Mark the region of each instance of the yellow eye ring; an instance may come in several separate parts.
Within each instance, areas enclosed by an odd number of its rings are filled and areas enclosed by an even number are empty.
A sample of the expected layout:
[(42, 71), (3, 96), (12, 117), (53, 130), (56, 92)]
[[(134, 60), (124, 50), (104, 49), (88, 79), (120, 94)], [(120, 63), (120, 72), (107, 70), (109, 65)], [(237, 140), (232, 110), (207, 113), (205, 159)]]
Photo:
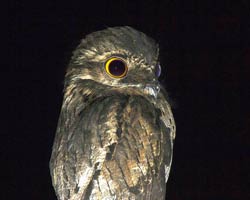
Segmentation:
[(122, 59), (118, 57), (114, 57), (110, 58), (110, 59), (106, 61), (105, 66), (106, 73), (113, 78), (122, 78), (126, 76), (128, 69), (126, 62)]

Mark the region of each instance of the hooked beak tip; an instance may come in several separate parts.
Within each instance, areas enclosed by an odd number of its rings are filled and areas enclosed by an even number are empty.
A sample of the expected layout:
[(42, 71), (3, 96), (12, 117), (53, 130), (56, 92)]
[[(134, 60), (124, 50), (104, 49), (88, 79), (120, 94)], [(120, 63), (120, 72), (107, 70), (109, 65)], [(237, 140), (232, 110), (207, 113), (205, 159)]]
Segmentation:
[(150, 95), (153, 96), (155, 97), (153, 98), (157, 98), (158, 93), (160, 92), (160, 88), (159, 84), (155, 85), (146, 85), (146, 87), (144, 89), (145, 93)]

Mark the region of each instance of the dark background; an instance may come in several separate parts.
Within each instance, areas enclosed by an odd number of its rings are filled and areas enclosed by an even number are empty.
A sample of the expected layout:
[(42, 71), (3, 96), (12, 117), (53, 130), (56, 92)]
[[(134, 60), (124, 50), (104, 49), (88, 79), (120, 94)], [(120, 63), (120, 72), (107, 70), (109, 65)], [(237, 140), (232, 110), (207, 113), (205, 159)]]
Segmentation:
[(26, 2), (15, 2), (11, 6), (10, 16), (8, 17), (10, 34), (9, 53), (8, 59), (11, 67), (7, 73), (2, 75), (8, 91), (7, 118), (7, 128), (1, 133), (4, 137), (0, 148), (4, 161), (7, 165), (7, 170), (2, 170), (3, 175), (1, 179), (7, 187), (1, 191), (2, 199), (56, 200), (50, 178), (48, 165), (54, 136), (61, 105), (64, 73), (72, 52), (82, 37), (91, 32), (114, 26), (129, 25), (147, 34), (159, 42), (161, 50), (161, 65), (167, 68), (164, 72), (166, 79), (163, 83), (166, 87), (173, 102), (173, 110), (177, 127), (177, 135), (175, 143), (173, 163), (169, 180), (167, 184), (167, 196), (169, 200), (189, 199), (194, 200), (218, 199), (237, 200), (250, 199), (250, 169), (249, 165), (250, 151), (250, 116), (248, 108), (250, 85), (249, 81), (250, 73), (250, 4), (247, 0), (229, 1), (183, 1), (175, 0), (163, 2), (147, 1), (126, 3), (122, 1), (104, 2), (94, 2), (90, 0), (77, 5), (72, 2), (64, 3), (60, 1)]

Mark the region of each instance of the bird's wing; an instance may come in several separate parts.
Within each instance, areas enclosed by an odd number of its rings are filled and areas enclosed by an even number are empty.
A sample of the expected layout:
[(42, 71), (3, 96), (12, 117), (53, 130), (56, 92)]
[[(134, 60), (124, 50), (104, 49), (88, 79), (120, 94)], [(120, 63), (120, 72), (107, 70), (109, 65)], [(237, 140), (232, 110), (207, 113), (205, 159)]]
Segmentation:
[[(172, 160), (172, 147), (170, 133), (170, 129), (166, 127), (161, 118), (162, 111), (151, 102), (142, 96), (130, 96), (123, 107), (122, 114), (120, 117), (121, 135), (119, 137), (118, 143), (113, 150), (111, 156), (110, 160), (106, 160), (103, 170), (103, 174), (108, 176), (112, 179), (119, 179), (119, 184), (115, 185), (111, 185), (111, 190), (115, 190), (117, 194), (122, 194), (116, 199), (144, 199), (151, 200), (156, 199), (158, 200), (165, 199), (165, 164), (169, 163), (168, 159)], [(107, 173), (111, 171), (113, 173)]]
[(63, 105), (59, 120), (50, 163), (50, 167), (53, 185), (60, 200), (73, 200), (88, 199), (86, 196), (90, 195), (93, 179), (101, 169), (104, 162), (109, 156), (110, 149), (116, 144), (118, 143), (118, 136), (120, 131), (118, 121), (119, 116), (122, 111), (122, 104), (126, 101), (120, 99), (117, 102), (117, 99), (110, 100), (109, 98), (103, 99), (98, 99), (92, 102), (91, 105), (80, 106), (82, 102), (78, 102), (73, 98)]
[[(99, 199), (105, 199), (105, 197), (114, 197), (114, 199), (154, 199), (154, 194), (157, 200), (165, 195), (165, 185), (164, 168), (165, 164), (169, 162), (165, 159), (171, 159), (172, 149), (168, 149), (167, 145), (171, 148), (171, 144), (167, 144), (170, 140), (169, 129), (166, 127), (161, 118), (161, 112), (156, 109), (153, 104), (142, 97), (132, 97), (119, 96), (115, 97), (109, 97), (95, 101), (80, 112), (67, 116), (65, 109), (61, 114), (58, 127), (51, 160), (51, 172), (54, 187), (60, 200)], [(71, 123), (70, 118), (74, 119)]]

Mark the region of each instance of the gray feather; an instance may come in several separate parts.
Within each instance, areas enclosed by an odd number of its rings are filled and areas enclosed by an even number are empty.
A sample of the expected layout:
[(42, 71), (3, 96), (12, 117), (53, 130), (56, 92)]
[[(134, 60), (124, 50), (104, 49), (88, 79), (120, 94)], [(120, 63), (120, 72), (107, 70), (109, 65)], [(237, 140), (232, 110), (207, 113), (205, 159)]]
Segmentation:
[[(175, 125), (170, 106), (167, 101), (164, 89), (160, 88), (154, 72), (155, 66), (158, 61), (158, 45), (144, 34), (129, 27), (115, 27), (93, 33), (87, 36), (76, 49), (68, 68), (65, 80), (64, 98), (53, 147), (50, 163), (52, 182), (59, 200), (108, 199), (165, 199), (165, 184), (167, 180), (172, 160), (173, 141), (175, 136)], [(126, 77), (115, 80), (109, 77), (104, 70), (104, 62), (111, 56), (119, 56), (126, 60), (129, 70)]]

